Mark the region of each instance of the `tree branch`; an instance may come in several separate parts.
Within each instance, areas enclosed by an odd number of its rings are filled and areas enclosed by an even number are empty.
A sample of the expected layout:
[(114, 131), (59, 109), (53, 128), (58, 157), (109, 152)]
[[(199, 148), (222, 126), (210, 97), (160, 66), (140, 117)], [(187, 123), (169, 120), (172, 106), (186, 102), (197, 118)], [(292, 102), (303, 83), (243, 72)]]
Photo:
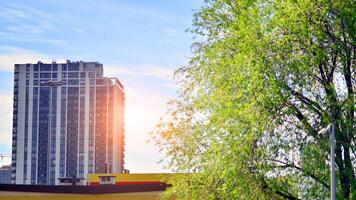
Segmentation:
[(293, 196), (289, 193), (284, 193), (280, 191), (275, 191), (276, 194), (285, 198), (285, 199), (294, 200), (301, 200)]
[(303, 125), (307, 132), (311, 134), (314, 138), (318, 138), (318, 134), (317, 130), (316, 130), (312, 127), (308, 121), (307, 117), (303, 115), (303, 114), (294, 104), (290, 102), (289, 105), (290, 105), (292, 110), (293, 110), (295, 115), (297, 118)]
[(279, 165), (274, 167), (292, 168), (296, 169), (309, 176), (316, 181), (322, 185), (329, 190), (330, 186), (315, 175), (310, 172), (305, 170), (300, 167), (293, 164), (284, 162), (279, 160), (272, 160), (270, 161), (276, 162), (284, 165)]
[(262, 180), (263, 186), (266, 189), (271, 189), (269, 190), (280, 196), (286, 199), (293, 200), (301, 200), (299, 199), (296, 197), (295, 197), (291, 194), (289, 192), (276, 190), (269, 187), (265, 179)]
[(303, 103), (309, 107), (316, 113), (320, 116), (323, 116), (323, 110), (319, 104), (305, 96), (301, 93), (294, 90), (286, 84), (284, 84), (285, 86), (291, 93), (292, 94)]

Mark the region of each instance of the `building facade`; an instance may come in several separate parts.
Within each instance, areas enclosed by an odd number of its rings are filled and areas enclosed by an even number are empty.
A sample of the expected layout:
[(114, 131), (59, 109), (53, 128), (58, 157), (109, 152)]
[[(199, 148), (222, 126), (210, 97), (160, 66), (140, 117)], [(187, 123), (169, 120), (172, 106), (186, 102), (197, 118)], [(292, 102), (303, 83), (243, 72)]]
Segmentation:
[(0, 167), (0, 184), (11, 184), (11, 166), (9, 165), (4, 165)]
[(15, 64), (14, 81), (13, 123), (12, 166), (11, 182), (17, 184), (59, 185), (59, 179), (71, 177), (84, 178), (89, 173), (122, 173), (124, 164), (124, 88), (118, 79), (103, 77), (103, 65), (96, 62), (68, 62), (60, 63)]

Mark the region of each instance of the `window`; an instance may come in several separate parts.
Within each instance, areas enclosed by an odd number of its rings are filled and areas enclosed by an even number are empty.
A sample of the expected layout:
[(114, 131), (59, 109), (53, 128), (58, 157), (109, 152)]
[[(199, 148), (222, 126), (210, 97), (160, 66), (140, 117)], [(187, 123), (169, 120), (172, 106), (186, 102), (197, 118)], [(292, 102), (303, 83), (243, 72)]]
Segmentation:
[(34, 73), (33, 77), (34, 75), (34, 78), (38, 78), (38, 73)]
[(51, 73), (41, 73), (40, 76), (40, 78), (50, 78), (51, 77)]
[(106, 81), (105, 83), (105, 79), (96, 79), (96, 84), (99, 85), (105, 85)]
[(53, 73), (52, 76), (52, 78), (58, 78), (58, 74), (57, 73)]
[(85, 78), (86, 75), (85, 72), (81, 72), (80, 75), (81, 78)]
[(95, 72), (89, 72), (89, 77), (91, 78), (95, 78)]
[(68, 85), (79, 85), (79, 80), (68, 80)]
[(51, 64), (41, 64), (40, 67), (40, 71), (51, 71)]
[(79, 78), (79, 73), (77, 72), (69, 72), (68, 74), (68, 78)]
[(79, 63), (72, 63), (68, 65), (68, 71), (79, 71)]
[(14, 75), (14, 79), (18, 79), (19, 77), (19, 72), (15, 72)]

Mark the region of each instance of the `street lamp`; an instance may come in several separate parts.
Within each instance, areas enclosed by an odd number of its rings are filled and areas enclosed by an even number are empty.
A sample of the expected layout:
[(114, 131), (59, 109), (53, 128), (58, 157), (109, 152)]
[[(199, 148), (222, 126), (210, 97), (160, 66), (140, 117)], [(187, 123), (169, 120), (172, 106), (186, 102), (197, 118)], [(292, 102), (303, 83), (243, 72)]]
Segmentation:
[(322, 129), (317, 133), (322, 134), (326, 134), (328, 131), (330, 134), (331, 152), (331, 197), (330, 195), (331, 200), (335, 200), (336, 198), (336, 190), (335, 173), (335, 145), (336, 147), (335, 140), (335, 125), (332, 123), (325, 128)]

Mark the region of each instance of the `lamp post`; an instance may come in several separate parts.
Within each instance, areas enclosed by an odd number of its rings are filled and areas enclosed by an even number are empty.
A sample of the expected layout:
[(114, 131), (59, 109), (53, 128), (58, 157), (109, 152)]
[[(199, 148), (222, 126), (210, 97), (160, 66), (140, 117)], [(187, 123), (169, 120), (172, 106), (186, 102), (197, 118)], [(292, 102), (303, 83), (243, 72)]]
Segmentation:
[(325, 128), (324, 128), (317, 133), (322, 134), (324, 134), (328, 132), (330, 133), (331, 153), (331, 174), (331, 194), (330, 199), (332, 200), (336, 200), (336, 190), (335, 171), (335, 145), (336, 147), (335, 138), (335, 125), (332, 123)]

